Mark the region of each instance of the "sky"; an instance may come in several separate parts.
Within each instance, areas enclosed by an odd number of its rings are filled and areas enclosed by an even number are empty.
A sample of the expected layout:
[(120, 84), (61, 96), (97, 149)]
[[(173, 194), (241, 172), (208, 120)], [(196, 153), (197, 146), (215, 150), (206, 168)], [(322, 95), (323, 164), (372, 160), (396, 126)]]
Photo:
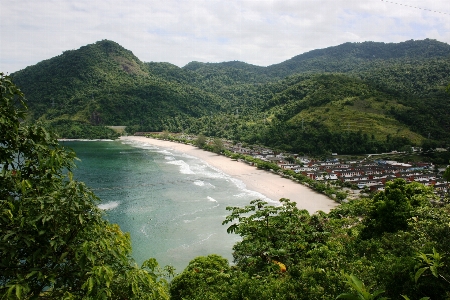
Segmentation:
[(143, 62), (168, 62), (181, 67), (192, 61), (206, 62), (241, 61), (260, 66), (266, 66), (279, 63), (311, 50), (334, 46), (347, 42), (359, 42), (370, 41), (390, 43), (429, 38), (450, 44), (450, 0), (421, 1), (413, 0), (182, 0), (6, 0), (0, 0), (0, 72), (8, 74), (59, 55), (64, 51), (77, 49), (104, 39), (113, 40), (134, 53)]

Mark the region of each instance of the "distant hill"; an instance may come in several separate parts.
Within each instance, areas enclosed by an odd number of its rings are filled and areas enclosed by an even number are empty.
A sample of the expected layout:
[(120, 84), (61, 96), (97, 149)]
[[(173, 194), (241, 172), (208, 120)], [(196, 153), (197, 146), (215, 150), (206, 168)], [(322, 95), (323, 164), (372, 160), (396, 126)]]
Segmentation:
[(434, 40), (427, 39), (415, 41), (414, 40), (398, 43), (365, 42), (361, 43), (347, 43), (337, 46), (314, 50), (301, 54), (281, 63), (272, 65), (266, 68), (266, 73), (271, 76), (284, 77), (294, 74), (310, 72), (319, 73), (326, 72), (341, 73), (345, 73), (362, 71), (376, 67), (387, 62), (394, 63), (403, 62), (407, 62), (411, 63), (428, 59), (450, 59), (450, 45)]
[(91, 128), (98, 128), (104, 125), (126, 125), (129, 131), (181, 131), (219, 136), (251, 143), (263, 143), (281, 149), (311, 153), (333, 151), (353, 153), (398, 147), (431, 141), (442, 146), (450, 145), (450, 100), (445, 88), (450, 82), (450, 45), (432, 39), (397, 43), (346, 43), (338, 46), (315, 50), (294, 57), (284, 62), (266, 67), (257, 66), (238, 61), (215, 63), (192, 62), (181, 68), (169, 63), (142, 62), (132, 53), (114, 42), (105, 40), (70, 51), (12, 74), (14, 80), (27, 95), (31, 121), (40, 120), (57, 129), (63, 137), (80, 137)]
[(218, 73), (218, 70), (226, 70), (240, 74), (252, 74), (252, 76), (247, 76), (247, 83), (263, 82), (277, 78), (281, 79), (288, 76), (301, 73), (348, 73), (361, 72), (382, 66), (387, 66), (400, 63), (413, 64), (421, 64), (424, 60), (435, 59), (450, 59), (450, 45), (434, 40), (426, 39), (416, 41), (412, 40), (399, 43), (365, 42), (361, 43), (347, 43), (337, 46), (314, 50), (301, 54), (283, 62), (265, 67), (257, 66), (238, 61), (234, 61), (218, 63), (210, 63), (190, 62), (183, 69), (193, 71), (204, 76)]

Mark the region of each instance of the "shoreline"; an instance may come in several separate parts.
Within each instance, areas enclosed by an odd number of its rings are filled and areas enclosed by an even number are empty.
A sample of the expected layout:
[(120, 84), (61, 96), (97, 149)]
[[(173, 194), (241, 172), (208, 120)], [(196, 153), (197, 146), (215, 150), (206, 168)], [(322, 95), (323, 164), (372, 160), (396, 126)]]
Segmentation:
[(115, 141), (111, 139), (69, 139), (61, 138), (63, 139), (58, 139), (58, 142), (63, 142), (82, 141), (88, 142), (93, 141), (91, 142), (99, 141)]
[(170, 141), (165, 141), (157, 139), (140, 136), (124, 136), (119, 138), (120, 141), (134, 141), (171, 149), (193, 156), (204, 161), (211, 166), (220, 170), (226, 174), (243, 182), (248, 190), (255, 191), (274, 201), (277, 201), (282, 198), (286, 198), (296, 203), (297, 209), (305, 209), (311, 214), (319, 211), (323, 211), (327, 213), (333, 208), (339, 205), (338, 203), (324, 195), (317, 192), (303, 185), (264, 170), (258, 169), (243, 162), (236, 161), (224, 156), (198, 148), (194, 146)]

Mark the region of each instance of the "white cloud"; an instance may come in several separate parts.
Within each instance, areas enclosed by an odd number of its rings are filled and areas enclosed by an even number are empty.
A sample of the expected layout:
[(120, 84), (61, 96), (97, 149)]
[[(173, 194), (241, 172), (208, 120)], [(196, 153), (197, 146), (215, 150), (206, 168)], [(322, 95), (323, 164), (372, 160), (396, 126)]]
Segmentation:
[[(379, 41), (384, 42), (399, 42), (411, 39), (433, 38), (445, 42), (450, 42), (450, 3), (446, 0), (427, 2), (412, 0), (383, 1), (379, 0), (246, 0), (119, 0), (111, 1), (89, 0), (48, 0), (40, 1), (24, 0), (18, 1), (0, 0), (0, 71), (13, 72), (43, 60), (59, 55), (63, 51), (76, 48), (103, 39), (114, 40), (131, 51), (143, 61), (166, 61), (182, 66), (191, 61), (215, 62), (239, 60), (258, 65), (268, 65), (280, 62), (310, 50), (332, 46), (347, 42)], [(428, 9), (439, 12), (432, 12), (423, 9)]]

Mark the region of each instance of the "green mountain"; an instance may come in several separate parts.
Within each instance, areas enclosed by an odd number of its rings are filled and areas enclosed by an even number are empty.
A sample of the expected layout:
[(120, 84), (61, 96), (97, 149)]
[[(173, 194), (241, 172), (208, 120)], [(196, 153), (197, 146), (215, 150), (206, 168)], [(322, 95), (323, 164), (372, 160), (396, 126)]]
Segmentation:
[(359, 43), (345, 43), (341, 45), (327, 48), (314, 50), (294, 57), (284, 62), (267, 67), (266, 73), (272, 76), (283, 77), (299, 73), (312, 72), (316, 73), (329, 72), (337, 72), (342, 73), (357, 72), (375, 68), (383, 64), (394, 64), (400, 62), (407, 62), (411, 63), (428, 59), (450, 59), (450, 45), (434, 40), (427, 39), (415, 41), (414, 40), (398, 43), (367, 42)]
[[(220, 98), (197, 88), (175, 80), (170, 80), (153, 72), (149, 66), (143, 63), (129, 51), (111, 41), (104, 40), (91, 45), (84, 46), (77, 50), (67, 51), (57, 57), (44, 61), (13, 74), (12, 75), (16, 83), (27, 96), (29, 108), (32, 113), (30, 119), (48, 122), (54, 126), (78, 123), (94, 125), (141, 125), (153, 130), (163, 130), (166, 123), (182, 122), (185, 117), (199, 117), (211, 111), (216, 112), (222, 110), (222, 104)], [(72, 137), (72, 133), (64, 131), (65, 135)]]
[(105, 40), (70, 51), (12, 74), (15, 82), (25, 93), (31, 113), (30, 121), (40, 120), (57, 129), (62, 137), (80, 137), (93, 128), (100, 128), (104, 125), (126, 125), (129, 131), (181, 131), (219, 136), (251, 143), (260, 143), (286, 150), (310, 153), (326, 153), (330, 152), (351, 153), (389, 150), (408, 145), (419, 145), (425, 142), (447, 147), (450, 143), (450, 100), (445, 88), (450, 82), (450, 45), (428, 39), (398, 43), (347, 43), (334, 47), (310, 51), (278, 64), (262, 67), (236, 61), (217, 63), (192, 62), (181, 68), (169, 63), (142, 62), (129, 51), (114, 42)]
[[(241, 128), (237, 136), (251, 143), (258, 142), (288, 150), (312, 152), (321, 149), (349, 153), (395, 149), (403, 144), (419, 145), (431, 138), (433, 143), (445, 146), (449, 144), (450, 121), (450, 110), (449, 95), (444, 91), (450, 80), (450, 45), (429, 39), (421, 41), (410, 41), (394, 44), (368, 42), (362, 43), (348, 43), (338, 46), (308, 52), (276, 65), (254, 70), (255, 82), (231, 82), (225, 78), (218, 90), (223, 98), (228, 93), (233, 104), (243, 114), (250, 110), (254, 117), (240, 124)], [(201, 75), (219, 68), (221, 64), (196, 64), (196, 68), (190, 68)], [(230, 66), (221, 68), (222, 73), (243, 72), (249, 70), (246, 64), (235, 64), (232, 71)], [(311, 127), (315, 133), (311, 136), (303, 133), (308, 124), (315, 124)], [(341, 147), (346, 142), (360, 146)], [(340, 135), (356, 135), (356, 137), (344, 137)], [(216, 72), (215, 82), (220, 73)]]

